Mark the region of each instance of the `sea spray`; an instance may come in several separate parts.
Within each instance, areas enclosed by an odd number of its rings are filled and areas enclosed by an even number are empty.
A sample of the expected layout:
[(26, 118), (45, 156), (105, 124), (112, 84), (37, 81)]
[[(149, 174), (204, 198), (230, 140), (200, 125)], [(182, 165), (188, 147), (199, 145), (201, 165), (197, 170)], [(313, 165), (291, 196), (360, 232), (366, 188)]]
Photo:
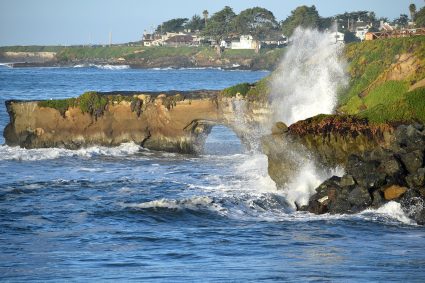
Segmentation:
[[(309, 29), (297, 28), (292, 36), (290, 45), (271, 81), (271, 106), (273, 111), (272, 122), (282, 121), (289, 125), (295, 122), (320, 114), (331, 114), (336, 106), (338, 90), (346, 85), (347, 81), (344, 71), (346, 64), (341, 55), (343, 45), (336, 43), (332, 33)], [(292, 153), (290, 154), (291, 162), (296, 165), (295, 172), (288, 179), (285, 189), (285, 195), (288, 201), (295, 207), (307, 204), (310, 196), (314, 193), (314, 189), (322, 182), (333, 175), (343, 175), (343, 169), (334, 170), (316, 166), (314, 160), (303, 151), (295, 148), (289, 142), (285, 144)]]
[(243, 100), (235, 100), (231, 102), (234, 115), (234, 119), (232, 122), (232, 127), (235, 132), (239, 137), (248, 151), (252, 153), (257, 153), (261, 152), (260, 147), (261, 149), (260, 142), (262, 137), (267, 134), (269, 130), (268, 123), (267, 118), (263, 121), (255, 121), (254, 114), (249, 112), (247, 101)]
[(302, 120), (320, 114), (328, 114), (332, 113), (337, 103), (337, 91), (347, 83), (346, 77), (344, 71), (346, 63), (341, 55), (343, 45), (334, 43), (336, 42), (331, 33), (308, 29), (297, 28), (291, 38), (291, 43), (285, 55), (273, 77), (271, 84), (271, 103), (274, 115), (273, 121), (282, 121), (289, 125), (297, 121)]

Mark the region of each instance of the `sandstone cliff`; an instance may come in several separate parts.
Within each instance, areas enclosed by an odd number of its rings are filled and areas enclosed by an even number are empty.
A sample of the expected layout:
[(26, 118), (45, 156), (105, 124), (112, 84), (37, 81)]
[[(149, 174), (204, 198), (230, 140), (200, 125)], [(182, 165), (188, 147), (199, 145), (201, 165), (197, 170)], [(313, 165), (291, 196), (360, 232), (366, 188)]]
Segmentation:
[(267, 107), (263, 104), (257, 103), (246, 104), (242, 98), (219, 98), (219, 91), (207, 91), (180, 92), (173, 91), (161, 93), (146, 92), (134, 93), (86, 93), (79, 97), (64, 100), (46, 101), (7, 101), (6, 105), (10, 116), (10, 122), (5, 129), (4, 133), (6, 144), (28, 148), (51, 147), (63, 147), (73, 149), (93, 145), (114, 146), (124, 142), (134, 142), (146, 148), (173, 152), (190, 153), (199, 151), (212, 126), (222, 124), (232, 128), (242, 140), (249, 136), (249, 125), (253, 125), (263, 122), (268, 114)]

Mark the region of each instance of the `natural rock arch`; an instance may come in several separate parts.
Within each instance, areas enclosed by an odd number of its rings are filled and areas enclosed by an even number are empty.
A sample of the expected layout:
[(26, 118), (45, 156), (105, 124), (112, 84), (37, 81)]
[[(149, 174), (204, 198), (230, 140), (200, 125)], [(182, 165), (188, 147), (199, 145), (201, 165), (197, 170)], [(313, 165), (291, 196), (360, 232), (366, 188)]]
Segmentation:
[[(10, 122), (5, 129), (4, 133), (6, 144), (28, 148), (51, 147), (63, 147), (73, 149), (93, 145), (115, 146), (125, 142), (134, 142), (148, 149), (185, 153), (195, 153), (201, 149), (209, 132), (214, 125), (223, 125), (232, 129), (245, 145), (249, 147), (249, 140), (253, 127), (258, 127), (267, 120), (269, 114), (267, 104), (255, 102), (249, 102), (239, 98), (220, 98), (218, 91), (175, 92), (164, 93), (145, 93), (136, 95), (143, 101), (141, 110), (137, 113), (132, 110), (131, 103), (127, 100), (116, 101), (112, 99), (99, 117), (94, 117), (88, 113), (84, 113), (77, 107), (70, 107), (62, 113), (54, 108), (40, 106), (40, 102), (32, 101), (7, 101), (6, 105), (10, 118)], [(178, 95), (179, 99), (173, 99)]]

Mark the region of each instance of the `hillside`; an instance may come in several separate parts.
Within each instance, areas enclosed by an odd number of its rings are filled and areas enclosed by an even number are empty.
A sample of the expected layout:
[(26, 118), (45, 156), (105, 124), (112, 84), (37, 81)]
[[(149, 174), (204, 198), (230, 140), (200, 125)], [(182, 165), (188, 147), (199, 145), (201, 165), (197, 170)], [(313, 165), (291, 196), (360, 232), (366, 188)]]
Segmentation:
[(348, 88), (341, 91), (338, 112), (342, 114), (354, 114), (368, 119), (372, 122), (407, 122), (418, 121), (425, 123), (425, 37), (412, 37), (362, 42), (347, 45), (345, 52), (349, 65), (350, 82)]

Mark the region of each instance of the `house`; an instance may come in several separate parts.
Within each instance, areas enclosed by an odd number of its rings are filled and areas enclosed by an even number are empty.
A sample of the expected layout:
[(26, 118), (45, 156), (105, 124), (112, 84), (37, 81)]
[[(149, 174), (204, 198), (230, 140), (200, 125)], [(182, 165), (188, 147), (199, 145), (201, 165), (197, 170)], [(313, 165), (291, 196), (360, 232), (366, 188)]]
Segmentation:
[(173, 36), (172, 36), (165, 40), (163, 43), (164, 46), (178, 47), (181, 46), (192, 46), (199, 45), (199, 42), (195, 42), (193, 36), (186, 34), (178, 34)]
[(365, 40), (365, 36), (366, 34), (372, 26), (372, 24), (371, 23), (367, 23), (363, 21), (359, 20), (358, 20), (355, 22), (350, 23), (348, 29), (349, 31), (354, 33), (356, 37), (360, 39), (361, 41)]
[(239, 38), (239, 40), (232, 40), (231, 43), (231, 49), (258, 49), (261, 47), (261, 43), (256, 40), (255, 41), (251, 35), (241, 35)]
[(395, 26), (391, 26), (389, 23), (382, 21), (380, 21), (380, 25), (379, 30), (382, 31), (387, 32), (391, 32), (395, 30), (396, 28)]
[(153, 33), (149, 33), (145, 32), (143, 35), (142, 42), (143, 46), (148, 47), (154, 46), (158, 46), (162, 45), (162, 38), (160, 35)]
[(362, 42), (363, 41), (365, 40), (365, 36), (368, 31), (369, 31), (370, 27), (371, 26), (367, 25), (362, 27), (357, 27), (356, 29), (355, 36), (359, 38)]
[(260, 43), (262, 48), (263, 47), (280, 48), (285, 46), (288, 44), (288, 40), (287, 37), (281, 34), (269, 34), (271, 35), (267, 35)]
[(329, 32), (329, 35), (331, 39), (332, 44), (333, 43), (344, 43), (344, 33), (343, 33), (336, 31), (334, 32)]
[(231, 48), (231, 41), (222, 40), (220, 43), (220, 48), (222, 49), (226, 49)]

